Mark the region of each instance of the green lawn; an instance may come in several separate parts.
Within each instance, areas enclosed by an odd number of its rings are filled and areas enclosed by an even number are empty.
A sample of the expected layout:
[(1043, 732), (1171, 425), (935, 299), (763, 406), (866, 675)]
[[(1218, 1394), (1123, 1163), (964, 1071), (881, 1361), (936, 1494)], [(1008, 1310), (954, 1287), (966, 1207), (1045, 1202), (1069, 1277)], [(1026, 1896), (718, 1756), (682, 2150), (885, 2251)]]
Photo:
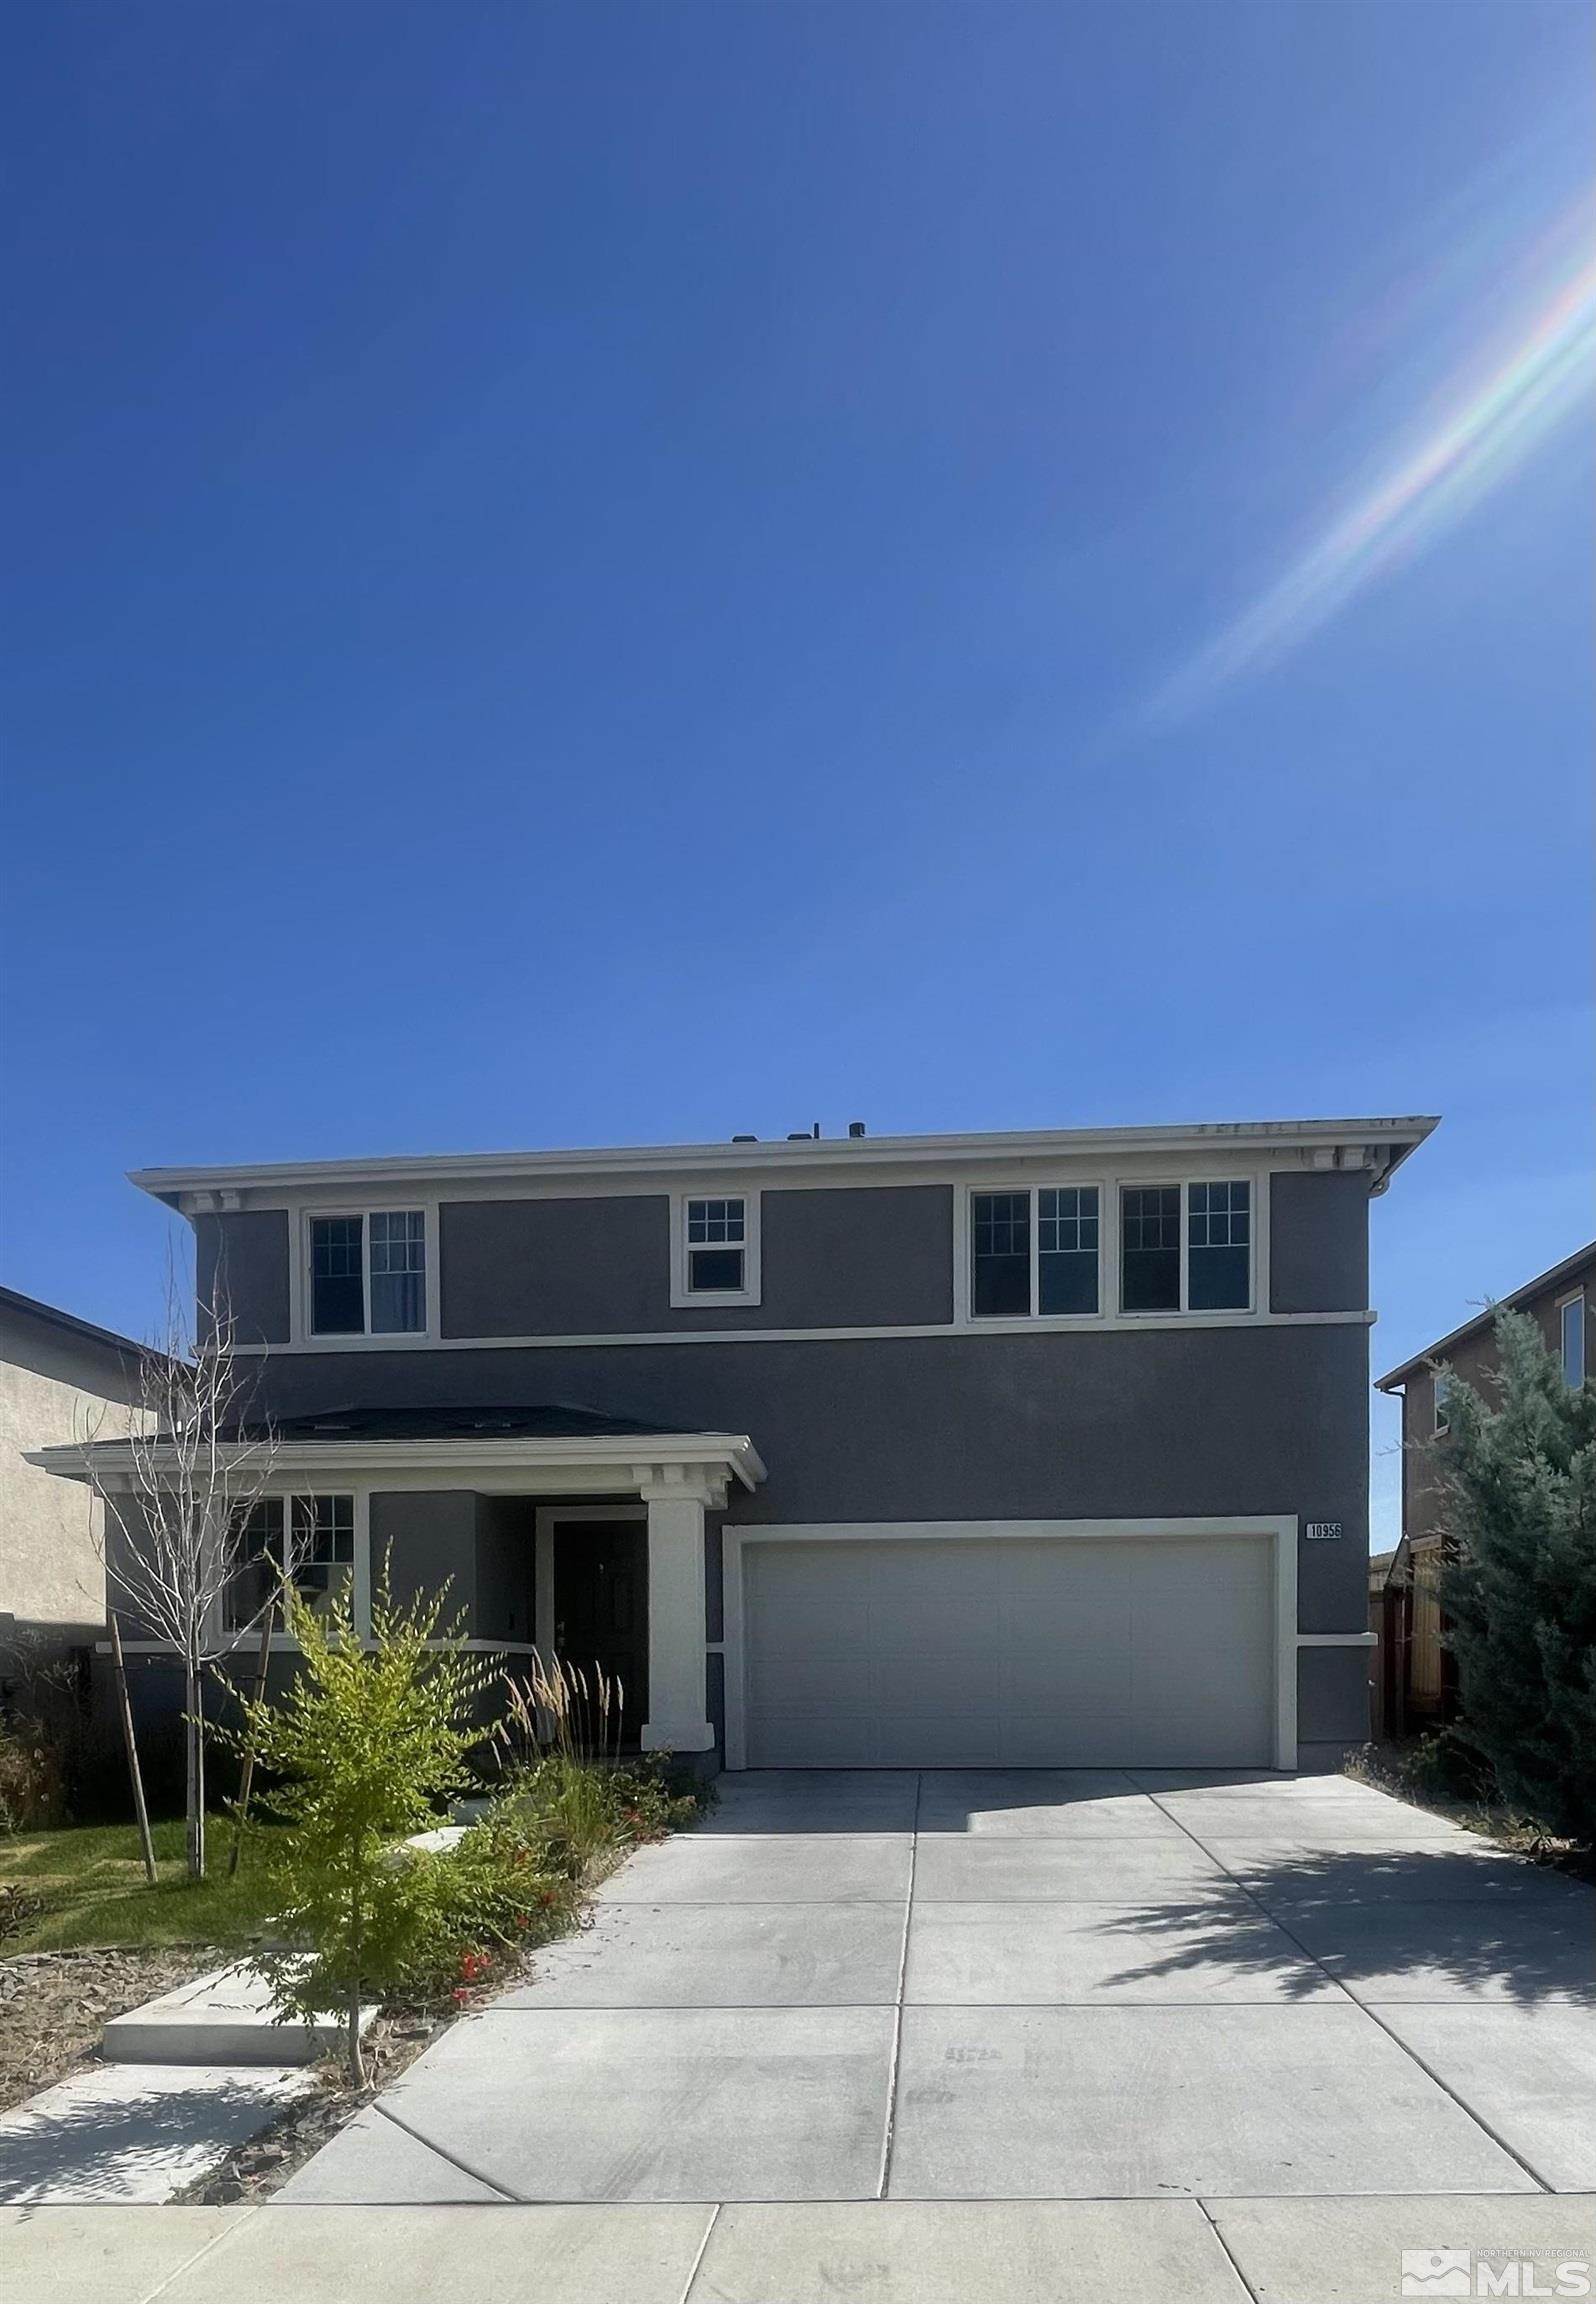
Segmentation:
[(265, 1860), (274, 1828), (251, 1826), (237, 1877), (227, 1877), (232, 1827), (226, 1818), (212, 1818), (208, 1833), (208, 1878), (190, 1883), (183, 1862), (184, 1826), (180, 1819), (153, 1825), (159, 1880), (153, 1889), (146, 1883), (134, 1826), (69, 1827), (0, 1837), (0, 1913), (12, 1884), (23, 1893), (21, 1924), (0, 1936), (0, 1957), (19, 1952), (97, 1945), (245, 1945), (264, 1932), (269, 1894)]

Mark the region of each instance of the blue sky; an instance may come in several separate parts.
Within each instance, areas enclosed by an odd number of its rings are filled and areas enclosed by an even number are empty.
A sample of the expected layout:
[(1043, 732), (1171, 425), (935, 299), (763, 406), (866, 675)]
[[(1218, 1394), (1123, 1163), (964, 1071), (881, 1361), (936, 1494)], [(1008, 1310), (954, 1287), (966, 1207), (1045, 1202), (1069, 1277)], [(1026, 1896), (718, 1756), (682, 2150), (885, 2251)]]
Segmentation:
[[(866, 1118), (875, 1132), (1434, 1109), (1445, 1124), (1375, 1212), (1376, 1363), (1389, 1364), (1592, 1232), (1590, 433), (1577, 328), (1547, 344), (1590, 163), (1587, 22), (1578, 4), (1190, 5), (598, 4), (32, 5), (10, 16), (4, 114), (8, 299), (4, 1279), (99, 1320), (143, 1331), (160, 1281), (162, 1215), (120, 1180), (133, 1164), (706, 1137)], [(1387, 1534), (1396, 1464), (1378, 1454), (1375, 1488)]]

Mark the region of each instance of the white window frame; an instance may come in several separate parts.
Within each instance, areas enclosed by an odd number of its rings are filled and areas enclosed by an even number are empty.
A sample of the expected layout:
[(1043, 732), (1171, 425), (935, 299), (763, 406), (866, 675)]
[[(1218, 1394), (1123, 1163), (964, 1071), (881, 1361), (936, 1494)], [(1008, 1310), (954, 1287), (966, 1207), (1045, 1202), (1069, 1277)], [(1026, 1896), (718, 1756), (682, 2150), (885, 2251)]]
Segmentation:
[[(716, 1183), (673, 1192), (671, 1199), (671, 1243), (670, 1304), (672, 1309), (699, 1309), (721, 1307), (758, 1306), (761, 1301), (761, 1196), (758, 1189), (742, 1185)], [(737, 1290), (693, 1290), (689, 1284), (690, 1269), (687, 1218), (689, 1203), (707, 1200), (742, 1201), (744, 1211), (743, 1286)]]
[[(1586, 1344), (1585, 1292), (1583, 1287), (1558, 1298), (1557, 1305), (1559, 1359), (1565, 1381), (1573, 1388), (1583, 1385), (1588, 1375)], [(1577, 1306), (1579, 1310), (1578, 1330), (1580, 1367), (1577, 1379), (1569, 1374), (1567, 1346), (1567, 1315), (1570, 1309)]]
[(1438, 1365), (1432, 1371), (1431, 1383), (1432, 1399), (1432, 1435), (1438, 1437), (1451, 1430), (1450, 1391), (1452, 1372), (1448, 1366)]
[[(1105, 1212), (1113, 1203), (1112, 1187), (1099, 1177), (1052, 1177), (972, 1183), (965, 1189), (957, 1215), (962, 1284), (960, 1299), (964, 1322), (983, 1332), (1051, 1325), (1088, 1328), (1102, 1324), (1107, 1309), (1108, 1255)], [(1043, 1313), (1038, 1309), (1040, 1288), (1040, 1194), (1045, 1191), (1077, 1191), (1094, 1189), (1098, 1197), (1097, 1311), (1089, 1313)], [(977, 1198), (992, 1195), (1029, 1199), (1029, 1311), (1021, 1314), (980, 1314), (974, 1310), (974, 1203)]]
[[(1254, 1316), (1260, 1308), (1260, 1269), (1259, 1242), (1263, 1215), (1258, 1176), (1245, 1171), (1212, 1176), (1121, 1177), (1117, 1182), (1114, 1201), (1115, 1304), (1118, 1317), (1128, 1323), (1174, 1319), (1208, 1321), (1239, 1320)], [(1190, 1302), (1190, 1191), (1206, 1185), (1244, 1183), (1249, 1191), (1248, 1292), (1244, 1305), (1193, 1308)], [(1125, 1306), (1123, 1261), (1124, 1195), (1130, 1191), (1175, 1189), (1179, 1195), (1179, 1305), (1130, 1309)]]
[[(347, 1498), (352, 1502), (352, 1557), (350, 1565), (351, 1608), (356, 1634), (363, 1641), (371, 1638), (371, 1606), (370, 1485), (335, 1478), (313, 1483), (301, 1478), (280, 1484), (274, 1481), (252, 1502), (280, 1504), (287, 1525), (296, 1500), (321, 1496)], [(247, 1648), (258, 1639), (256, 1627), (239, 1628), (228, 1622), (228, 1594), (224, 1591), (217, 1595), (212, 1611), (211, 1638), (219, 1649)], [(299, 1643), (280, 1624), (271, 1635), (271, 1651), (298, 1651)]]
[[(296, 1339), (319, 1350), (405, 1348), (437, 1342), (439, 1313), (439, 1222), (437, 1201), (409, 1198), (395, 1201), (305, 1206), (297, 1212), (298, 1250), (292, 1269), (291, 1332)], [(371, 1286), (370, 1219), (376, 1215), (419, 1214), (423, 1222), (424, 1325), (418, 1330), (376, 1332), (371, 1328)], [(357, 1220), (361, 1223), (362, 1298), (363, 1328), (355, 1332), (322, 1333), (314, 1327), (314, 1287), (312, 1267), (313, 1223), (322, 1219)]]

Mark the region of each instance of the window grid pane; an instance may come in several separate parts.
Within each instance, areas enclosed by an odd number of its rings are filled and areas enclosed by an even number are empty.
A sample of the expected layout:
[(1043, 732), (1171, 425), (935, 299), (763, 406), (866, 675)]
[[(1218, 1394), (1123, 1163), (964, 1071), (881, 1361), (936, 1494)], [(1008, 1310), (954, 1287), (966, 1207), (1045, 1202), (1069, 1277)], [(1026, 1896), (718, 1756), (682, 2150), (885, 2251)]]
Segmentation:
[(1032, 1311), (1030, 1256), (1031, 1200), (1029, 1192), (1015, 1193), (978, 1193), (971, 1196), (971, 1311), (975, 1317), (1027, 1317)]
[(362, 1334), (365, 1324), (363, 1261), (364, 1218), (359, 1216), (313, 1218), (311, 1224), (311, 1326), (317, 1334)]
[(1193, 1184), (1188, 1187), (1188, 1308), (1192, 1310), (1244, 1310), (1250, 1301), (1250, 1186), (1244, 1179), (1213, 1183)]
[(426, 1325), (425, 1282), (425, 1217), (423, 1211), (378, 1211), (369, 1217), (371, 1274), (371, 1325), (373, 1333), (421, 1333)]
[(688, 1242), (692, 1245), (741, 1244), (745, 1239), (745, 1201), (738, 1197), (688, 1200), (686, 1213)]
[(1189, 1240), (1192, 1247), (1248, 1246), (1250, 1236), (1250, 1187), (1245, 1180), (1227, 1183), (1195, 1184), (1190, 1187)]
[(1181, 1187), (1177, 1186), (1123, 1187), (1121, 1194), (1121, 1306), (1126, 1311), (1180, 1310), (1180, 1256)]
[(1098, 1310), (1099, 1197), (1097, 1187), (1046, 1188), (1038, 1192), (1038, 1312), (1045, 1315), (1095, 1315)]

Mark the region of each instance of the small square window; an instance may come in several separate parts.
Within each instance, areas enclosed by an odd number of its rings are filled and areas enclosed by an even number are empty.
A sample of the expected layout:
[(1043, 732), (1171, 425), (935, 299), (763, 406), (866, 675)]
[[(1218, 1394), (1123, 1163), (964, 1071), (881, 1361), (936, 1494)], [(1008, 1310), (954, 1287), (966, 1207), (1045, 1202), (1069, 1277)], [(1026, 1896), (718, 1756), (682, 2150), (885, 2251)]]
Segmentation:
[(680, 1206), (679, 1303), (690, 1303), (706, 1298), (730, 1298), (745, 1302), (756, 1300), (757, 1286), (750, 1201), (742, 1194), (687, 1198)]

